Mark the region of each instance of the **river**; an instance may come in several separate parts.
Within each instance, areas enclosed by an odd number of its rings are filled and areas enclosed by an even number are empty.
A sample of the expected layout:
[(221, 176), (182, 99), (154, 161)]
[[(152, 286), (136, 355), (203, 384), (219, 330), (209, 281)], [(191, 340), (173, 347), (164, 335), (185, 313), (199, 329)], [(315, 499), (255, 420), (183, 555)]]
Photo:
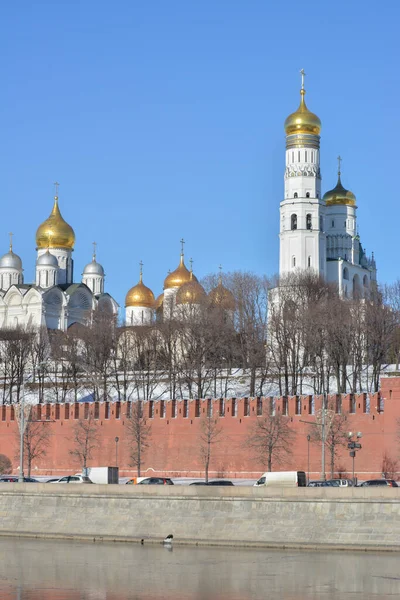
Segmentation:
[(378, 599), (383, 600), (400, 598), (399, 554), (386, 553), (377, 554), (367, 553), (289, 551), (175, 546), (171, 549), (152, 545), (116, 544), (0, 538), (0, 600), (132, 600), (156, 599), (175, 600), (266, 600), (365, 600)]

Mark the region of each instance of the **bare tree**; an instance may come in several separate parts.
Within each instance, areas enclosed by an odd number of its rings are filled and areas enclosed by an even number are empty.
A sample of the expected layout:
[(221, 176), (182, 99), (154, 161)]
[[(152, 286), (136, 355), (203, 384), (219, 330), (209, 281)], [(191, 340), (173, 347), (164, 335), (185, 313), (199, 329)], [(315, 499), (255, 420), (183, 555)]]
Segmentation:
[(150, 445), (151, 429), (151, 425), (147, 423), (147, 419), (144, 414), (142, 401), (139, 400), (131, 404), (131, 414), (129, 419), (127, 419), (127, 436), (129, 445), (130, 465), (136, 467), (138, 476), (141, 476), (141, 469), (145, 452)]
[(200, 455), (205, 471), (205, 480), (208, 484), (209, 474), (209, 469), (212, 452), (213, 447), (221, 441), (222, 429), (218, 416), (213, 416), (211, 413), (211, 408), (209, 404), (207, 412), (201, 419), (200, 425), (199, 444)]
[[(24, 456), (27, 466), (27, 476), (30, 477), (31, 475), (32, 464), (34, 460), (40, 459), (46, 456), (50, 440), (50, 431), (49, 431), (47, 422), (39, 422), (32, 420), (32, 411), (25, 425), (24, 438)], [(16, 433), (16, 443), (19, 444), (20, 440), (20, 433), (18, 429)], [(18, 447), (18, 451), (15, 458), (19, 458), (19, 445)]]
[(397, 480), (398, 476), (399, 465), (399, 461), (395, 458), (388, 455), (386, 450), (383, 455), (382, 462), (382, 468), (381, 466), (382, 473), (385, 478), (390, 479)]
[(74, 447), (68, 452), (71, 456), (75, 457), (82, 467), (83, 471), (86, 470), (88, 461), (93, 458), (93, 451), (98, 448), (100, 441), (98, 426), (93, 416), (92, 410), (89, 410), (88, 419), (79, 419), (73, 427), (73, 435), (72, 440)]
[(248, 436), (247, 441), (248, 445), (253, 451), (262, 464), (267, 466), (268, 471), (272, 471), (273, 464), (281, 465), (291, 455), (296, 433), (290, 426), (287, 417), (281, 415), (281, 412), (274, 415), (268, 415), (258, 418), (254, 424)]
[(3, 474), (10, 474), (12, 471), (12, 465), (11, 461), (9, 457), (3, 454), (0, 454), (0, 475)]

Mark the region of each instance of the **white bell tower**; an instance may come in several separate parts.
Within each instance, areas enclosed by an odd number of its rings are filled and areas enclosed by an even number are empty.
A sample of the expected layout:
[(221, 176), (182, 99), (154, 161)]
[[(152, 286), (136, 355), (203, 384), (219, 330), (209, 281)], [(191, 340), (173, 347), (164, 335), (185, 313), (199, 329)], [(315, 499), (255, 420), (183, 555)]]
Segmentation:
[(318, 117), (309, 111), (305, 103), (304, 70), (301, 70), (302, 83), (300, 92), (301, 98), (299, 108), (285, 120), (286, 144), (286, 164), (284, 181), (285, 196), (280, 205), (280, 263), (279, 272), (281, 276), (289, 273), (296, 269), (312, 269), (325, 278), (326, 262), (325, 215), (325, 204), (321, 197), (320, 150), (320, 137), (321, 123)]

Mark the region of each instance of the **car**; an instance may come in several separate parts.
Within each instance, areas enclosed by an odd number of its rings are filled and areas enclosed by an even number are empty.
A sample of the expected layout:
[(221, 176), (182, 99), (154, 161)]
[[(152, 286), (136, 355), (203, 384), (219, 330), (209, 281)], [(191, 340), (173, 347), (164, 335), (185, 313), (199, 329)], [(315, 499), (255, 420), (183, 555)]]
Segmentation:
[(391, 479), (376, 479), (372, 480), (368, 480), (360, 484), (360, 487), (380, 486), (399, 487), (396, 481)]
[(211, 480), (213, 481), (209, 481), (206, 485), (211, 486), (232, 486), (234, 485), (232, 481), (228, 480)]
[(73, 475), (69, 476), (65, 476), (55, 480), (50, 481), (50, 483), (63, 483), (61, 484), (70, 483), (77, 483), (90, 484), (94, 483), (89, 479), (91, 478), (81, 475)]
[(196, 481), (198, 482), (193, 482), (188, 485), (195, 486), (206, 486), (209, 484), (204, 481)]
[(138, 485), (174, 485), (172, 480), (170, 478), (160, 477), (150, 477), (142, 480), (138, 482)]
[(332, 479), (328, 481), (333, 482), (331, 483), (336, 482), (338, 483), (333, 484), (338, 487), (352, 487), (353, 485), (353, 481), (350, 479), (340, 478), (336, 478), (338, 479)]
[(307, 487), (327, 487), (327, 481), (323, 480), (316, 480), (312, 481), (308, 481), (310, 482), (307, 484)]
[[(19, 480), (18, 475), (14, 476), (15, 475), (4, 475), (0, 476), (0, 482), (17, 483)], [(23, 482), (35, 483), (39, 483), (40, 482), (35, 479), (30, 477), (24, 477)]]

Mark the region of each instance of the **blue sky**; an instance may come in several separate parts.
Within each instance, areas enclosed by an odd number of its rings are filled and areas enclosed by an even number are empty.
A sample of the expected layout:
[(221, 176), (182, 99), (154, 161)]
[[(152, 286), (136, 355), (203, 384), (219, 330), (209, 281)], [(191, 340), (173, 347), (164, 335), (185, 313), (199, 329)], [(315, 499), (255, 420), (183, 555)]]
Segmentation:
[(0, 202), (0, 251), (7, 252), (9, 230), (14, 232), (14, 249), (23, 259), (26, 283), (34, 279), (36, 227), (51, 213), (54, 180), (59, 180), (61, 213), (76, 231), (75, 279), (79, 279), (84, 265), (90, 260), (93, 240), (98, 242), (98, 259), (106, 269), (106, 288), (123, 307), (126, 291), (138, 281), (139, 261), (144, 261), (144, 282), (159, 294), (168, 271), (178, 266), (181, 236), (186, 239), (186, 259), (193, 257), (197, 277), (217, 271), (220, 263), (226, 271), (238, 269), (271, 275), (278, 270), (279, 204), (283, 196), (284, 150), (283, 120), (298, 106), (301, 67), (305, 69), (308, 107), (322, 119), (321, 143), (323, 190), (331, 189), (336, 181), (336, 156), (343, 156), (342, 182), (357, 195), (360, 235), (367, 252), (375, 251), (379, 278), (383, 283), (397, 278), (399, 195), (397, 185), (399, 166), (398, 142), (400, 130), (399, 3), (394, 1), (272, 2), (266, 0), (136, 1), (21, 0), (2, 4), (0, 11)]

